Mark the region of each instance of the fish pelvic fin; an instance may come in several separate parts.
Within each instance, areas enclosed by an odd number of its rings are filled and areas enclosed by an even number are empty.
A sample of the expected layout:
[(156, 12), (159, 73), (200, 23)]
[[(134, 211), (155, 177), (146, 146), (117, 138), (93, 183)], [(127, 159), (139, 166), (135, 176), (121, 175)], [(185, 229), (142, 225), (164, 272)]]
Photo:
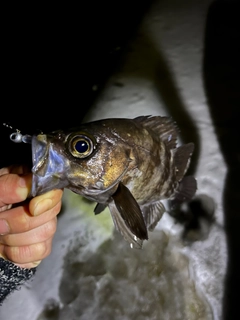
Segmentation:
[(149, 231), (153, 231), (158, 223), (162, 217), (163, 213), (166, 211), (165, 207), (161, 201), (159, 201), (152, 204), (143, 206), (142, 209), (144, 219), (146, 224)]
[(147, 115), (149, 116), (141, 116), (134, 118), (134, 120), (141, 124), (144, 127), (152, 131), (154, 131), (167, 146), (168, 148), (172, 149), (176, 148), (178, 132), (179, 132), (178, 128), (176, 124), (170, 117), (163, 116), (151, 116)]
[(117, 190), (112, 196), (113, 199), (116, 207), (120, 214), (124, 222), (131, 232), (138, 238), (142, 240), (147, 240), (148, 238), (148, 234), (146, 225), (139, 205), (127, 187), (125, 186), (120, 182)]
[(136, 235), (133, 234), (126, 224), (124, 220), (120, 214), (116, 206), (115, 205), (114, 201), (111, 201), (108, 205), (116, 230), (118, 230), (122, 235), (124, 239), (128, 242), (129, 242), (131, 248), (140, 249), (142, 249), (143, 240), (139, 239)]
[(191, 200), (194, 195), (195, 195), (197, 188), (197, 183), (196, 179), (192, 176), (186, 176), (180, 181), (179, 186), (176, 192), (175, 193), (173, 202), (177, 202), (179, 203)]
[(174, 150), (174, 161), (176, 169), (176, 179), (179, 181), (183, 178), (190, 164), (192, 154), (193, 154), (194, 149), (194, 145), (193, 143), (190, 143), (180, 146)]
[(108, 204), (98, 203), (97, 204), (94, 209), (94, 211), (95, 215), (100, 214), (103, 210), (104, 212), (105, 208), (109, 205)]

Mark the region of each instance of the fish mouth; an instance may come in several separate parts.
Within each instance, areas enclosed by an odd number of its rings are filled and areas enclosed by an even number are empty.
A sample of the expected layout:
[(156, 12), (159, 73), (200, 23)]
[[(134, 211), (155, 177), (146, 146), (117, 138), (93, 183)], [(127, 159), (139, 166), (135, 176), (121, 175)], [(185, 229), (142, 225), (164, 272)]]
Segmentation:
[(65, 173), (69, 166), (68, 162), (62, 155), (58, 153), (54, 150), (53, 146), (47, 139), (47, 135), (32, 136), (32, 164), (33, 162), (32, 171), (33, 175), (32, 179), (31, 196), (39, 195), (49, 191), (53, 189), (61, 189), (67, 186), (68, 182), (66, 178)]
[(43, 194), (54, 189), (62, 189), (66, 187), (67, 186), (66, 181), (63, 181), (60, 176), (56, 175), (52, 175), (48, 177), (40, 177), (35, 174), (33, 174), (32, 179), (32, 186), (30, 194), (33, 197)]

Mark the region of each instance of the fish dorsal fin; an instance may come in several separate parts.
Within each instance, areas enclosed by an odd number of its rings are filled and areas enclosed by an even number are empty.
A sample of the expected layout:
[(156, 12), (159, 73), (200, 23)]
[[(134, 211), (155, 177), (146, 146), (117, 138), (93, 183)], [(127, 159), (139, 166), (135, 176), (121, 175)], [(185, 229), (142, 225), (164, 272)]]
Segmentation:
[(133, 119), (136, 121), (144, 127), (153, 131), (157, 134), (158, 134), (162, 141), (164, 141), (167, 146), (171, 149), (177, 148), (176, 147), (177, 141), (178, 129), (175, 123), (170, 117), (162, 116), (140, 116)]
[(131, 247), (131, 248), (140, 249), (142, 248), (143, 240), (139, 239), (136, 235), (135, 236), (127, 226), (124, 220), (120, 214), (118, 210), (115, 205), (114, 201), (111, 201), (108, 205), (116, 230), (118, 230), (122, 235), (125, 240), (128, 241)]
[(149, 231), (153, 231), (159, 221), (162, 217), (163, 214), (166, 210), (162, 202), (160, 201), (147, 205), (145, 205), (142, 209), (145, 222)]
[(193, 143), (190, 143), (180, 146), (174, 150), (174, 161), (176, 169), (176, 178), (179, 182), (182, 179), (186, 172), (189, 166), (192, 154), (194, 150), (194, 145)]
[(148, 234), (144, 219), (140, 208), (137, 202), (127, 187), (125, 186), (120, 182), (117, 190), (112, 197), (116, 206), (116, 207), (129, 230), (138, 238), (142, 240), (147, 240), (148, 238)]

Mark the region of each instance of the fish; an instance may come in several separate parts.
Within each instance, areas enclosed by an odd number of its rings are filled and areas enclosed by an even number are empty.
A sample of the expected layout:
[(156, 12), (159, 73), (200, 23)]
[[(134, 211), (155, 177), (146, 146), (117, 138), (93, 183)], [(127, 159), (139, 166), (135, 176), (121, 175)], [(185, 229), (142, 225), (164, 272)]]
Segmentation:
[(197, 188), (197, 182), (193, 175), (186, 176), (194, 149), (194, 142), (178, 145), (179, 129), (171, 117), (161, 116), (142, 115), (134, 118), (110, 118), (84, 123), (77, 127), (65, 130), (57, 130), (46, 134), (42, 133), (32, 136), (32, 188), (31, 192), (32, 196), (40, 195), (50, 190), (60, 188), (67, 189), (97, 203), (93, 212), (98, 215), (108, 206), (115, 227), (129, 244), (131, 248), (142, 248), (144, 241), (149, 239), (149, 231), (153, 231), (166, 210), (162, 200), (172, 200), (180, 203), (188, 201), (195, 195)]

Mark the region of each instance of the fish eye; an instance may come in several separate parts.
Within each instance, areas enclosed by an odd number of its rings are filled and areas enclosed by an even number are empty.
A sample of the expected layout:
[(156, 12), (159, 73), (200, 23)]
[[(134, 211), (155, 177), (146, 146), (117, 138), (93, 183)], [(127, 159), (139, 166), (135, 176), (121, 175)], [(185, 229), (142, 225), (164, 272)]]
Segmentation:
[(84, 158), (90, 155), (93, 151), (95, 147), (94, 146), (94, 139), (84, 134), (75, 134), (74, 136), (70, 136), (68, 144), (70, 153), (75, 157), (80, 158)]

